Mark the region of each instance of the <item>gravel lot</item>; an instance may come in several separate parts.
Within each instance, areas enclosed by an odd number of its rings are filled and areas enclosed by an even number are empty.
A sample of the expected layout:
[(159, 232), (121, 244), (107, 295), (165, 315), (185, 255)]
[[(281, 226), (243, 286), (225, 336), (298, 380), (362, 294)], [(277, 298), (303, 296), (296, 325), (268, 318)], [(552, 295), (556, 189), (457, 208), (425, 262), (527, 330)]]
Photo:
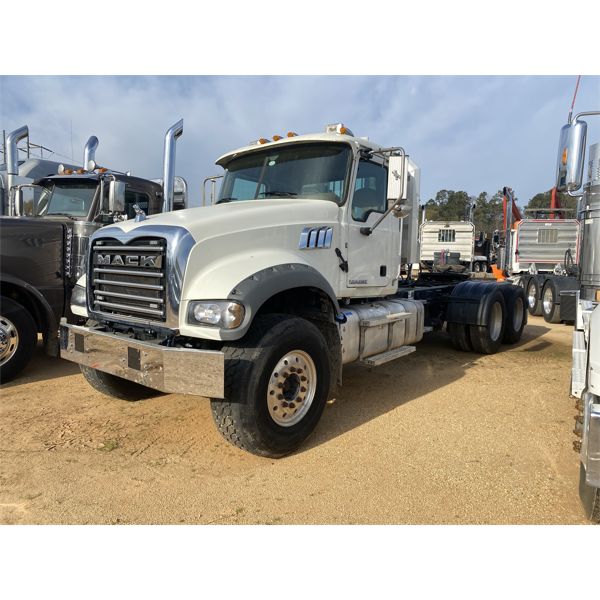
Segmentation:
[(444, 334), (429, 335), (410, 356), (372, 370), (350, 365), (344, 372), (344, 386), (335, 404), (327, 406), (319, 427), (298, 453), (278, 461), (255, 457), (227, 444), (216, 431), (206, 399), (179, 395), (161, 396), (135, 404), (104, 397), (87, 386), (75, 364), (46, 357), (41, 350), (21, 377), (0, 389), (0, 523), (95, 523), (310, 524), (333, 523), (393, 524), (585, 524), (579, 505), (577, 455), (572, 451), (574, 403), (569, 397), (571, 328), (531, 317), (521, 343), (490, 357), (454, 351)]

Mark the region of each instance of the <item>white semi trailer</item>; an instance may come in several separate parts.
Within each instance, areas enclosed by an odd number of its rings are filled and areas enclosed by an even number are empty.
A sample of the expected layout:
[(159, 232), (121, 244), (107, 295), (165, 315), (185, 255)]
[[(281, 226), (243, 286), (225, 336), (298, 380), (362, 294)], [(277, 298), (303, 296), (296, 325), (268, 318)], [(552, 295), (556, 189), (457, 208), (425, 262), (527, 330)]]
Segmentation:
[[(334, 124), (321, 133), (264, 139), (222, 155), (216, 162), (226, 171), (215, 205), (116, 223), (95, 233), (90, 244), (86, 277), (80, 280), (72, 297), (72, 311), (89, 319), (86, 326), (61, 324), (61, 356), (79, 364), (89, 384), (104, 393), (130, 401), (164, 392), (193, 394), (210, 398), (214, 420), (221, 434), (231, 443), (258, 455), (279, 457), (295, 450), (315, 428), (328, 399), (334, 398), (342, 379), (342, 365), (354, 362), (373, 367), (412, 353), (425, 333), (446, 327), (456, 348), (484, 353), (496, 353), (502, 344), (518, 342), (527, 319), (523, 289), (511, 285), (469, 280), (467, 274), (424, 274), (417, 280), (400, 277), (402, 262), (414, 262), (418, 202), (418, 170), (401, 147), (388, 148), (358, 137), (341, 124)], [(402, 236), (413, 228), (413, 236)]]
[(579, 197), (578, 210), (583, 228), (581, 256), (579, 263), (578, 288), (576, 295), (576, 318), (573, 336), (571, 394), (576, 400), (575, 433), (577, 438), (573, 445), (580, 457), (580, 474), (579, 493), (587, 517), (594, 522), (600, 522), (600, 142), (590, 146), (588, 157), (587, 183), (583, 187), (583, 193), (577, 193), (582, 187), (586, 145), (587, 125), (582, 116), (600, 116), (600, 111), (579, 113), (562, 128), (561, 132), (557, 165), (557, 189)]

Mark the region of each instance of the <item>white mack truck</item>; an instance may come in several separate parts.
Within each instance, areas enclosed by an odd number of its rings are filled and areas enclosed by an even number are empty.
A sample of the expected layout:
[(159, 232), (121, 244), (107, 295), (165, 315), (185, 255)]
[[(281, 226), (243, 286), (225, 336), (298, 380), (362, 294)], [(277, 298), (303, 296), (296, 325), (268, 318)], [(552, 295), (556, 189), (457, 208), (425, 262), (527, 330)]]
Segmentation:
[(582, 224), (583, 234), (578, 273), (578, 289), (576, 293), (576, 317), (573, 336), (571, 387), (571, 395), (576, 399), (575, 436), (574, 449), (579, 453), (580, 465), (579, 495), (587, 518), (600, 524), (600, 142), (589, 146), (587, 180), (582, 193), (577, 192), (582, 188), (587, 134), (587, 124), (581, 117), (588, 116), (600, 116), (600, 111), (579, 113), (568, 121), (561, 131), (557, 164), (557, 189), (578, 197), (578, 216)]
[(262, 456), (279, 457), (296, 450), (315, 427), (329, 398), (333, 399), (342, 379), (342, 365), (353, 362), (376, 366), (411, 353), (426, 332), (447, 327), (454, 345), (461, 350), (494, 354), (502, 344), (518, 342), (528, 317), (523, 289), (507, 284), (469, 280), (467, 274), (427, 273), (415, 280), (404, 266), (418, 260), (416, 244), (419, 194), (419, 170), (400, 147), (387, 148), (358, 137), (340, 123), (319, 134), (275, 136), (222, 155), (216, 162), (226, 171), (215, 205), (116, 223), (97, 231), (91, 240), (86, 271), (72, 297), (72, 311), (88, 318), (86, 326), (61, 324), (61, 357), (79, 363), (87, 382), (103, 393), (126, 400), (141, 399), (161, 392), (193, 394), (210, 398), (214, 419), (221, 434), (236, 446)]

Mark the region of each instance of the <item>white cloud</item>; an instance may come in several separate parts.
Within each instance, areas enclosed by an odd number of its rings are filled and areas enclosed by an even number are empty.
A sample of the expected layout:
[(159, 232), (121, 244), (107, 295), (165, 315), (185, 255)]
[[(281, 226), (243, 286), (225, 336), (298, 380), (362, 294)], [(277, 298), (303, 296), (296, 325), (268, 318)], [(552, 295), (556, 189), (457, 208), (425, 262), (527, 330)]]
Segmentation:
[[(177, 172), (189, 181), (193, 205), (200, 203), (202, 179), (219, 171), (213, 162), (220, 154), (258, 138), (293, 130), (301, 134), (320, 130), (329, 122), (343, 121), (358, 135), (365, 135), (385, 145), (403, 145), (422, 168), (422, 199), (430, 198), (440, 189), (464, 189), (474, 195), (483, 190), (491, 192), (509, 184), (523, 201), (552, 185), (558, 132), (567, 117), (575, 81), (575, 77), (359, 77), (250, 77), (45, 77), (0, 77), (0, 127), (10, 130), (27, 123), (33, 140), (64, 154), (71, 155), (71, 122), (73, 150), (76, 161), (81, 162), (84, 143), (91, 134), (99, 136), (98, 162), (145, 177), (161, 177), (164, 131), (178, 119), (184, 117), (184, 134), (177, 147)], [(581, 110), (600, 108), (600, 77), (583, 77), (576, 106)], [(590, 141), (600, 141), (600, 126), (590, 118)]]

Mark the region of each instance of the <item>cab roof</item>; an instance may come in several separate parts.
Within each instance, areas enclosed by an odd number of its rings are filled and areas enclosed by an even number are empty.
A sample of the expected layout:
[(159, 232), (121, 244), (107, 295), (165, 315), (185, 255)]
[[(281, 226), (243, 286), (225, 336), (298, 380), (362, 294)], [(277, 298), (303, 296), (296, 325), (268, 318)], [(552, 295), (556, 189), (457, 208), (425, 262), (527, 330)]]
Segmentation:
[(313, 142), (339, 143), (353, 146), (356, 150), (360, 149), (373, 150), (377, 151), (385, 147), (367, 140), (368, 138), (355, 136), (346, 134), (322, 132), (318, 133), (299, 135), (294, 135), (290, 137), (284, 137), (276, 141), (266, 141), (264, 144), (259, 141), (253, 143), (226, 153), (221, 156), (216, 160), (215, 164), (224, 167), (233, 159), (244, 154), (264, 150), (273, 147), (289, 146), (299, 144)]

